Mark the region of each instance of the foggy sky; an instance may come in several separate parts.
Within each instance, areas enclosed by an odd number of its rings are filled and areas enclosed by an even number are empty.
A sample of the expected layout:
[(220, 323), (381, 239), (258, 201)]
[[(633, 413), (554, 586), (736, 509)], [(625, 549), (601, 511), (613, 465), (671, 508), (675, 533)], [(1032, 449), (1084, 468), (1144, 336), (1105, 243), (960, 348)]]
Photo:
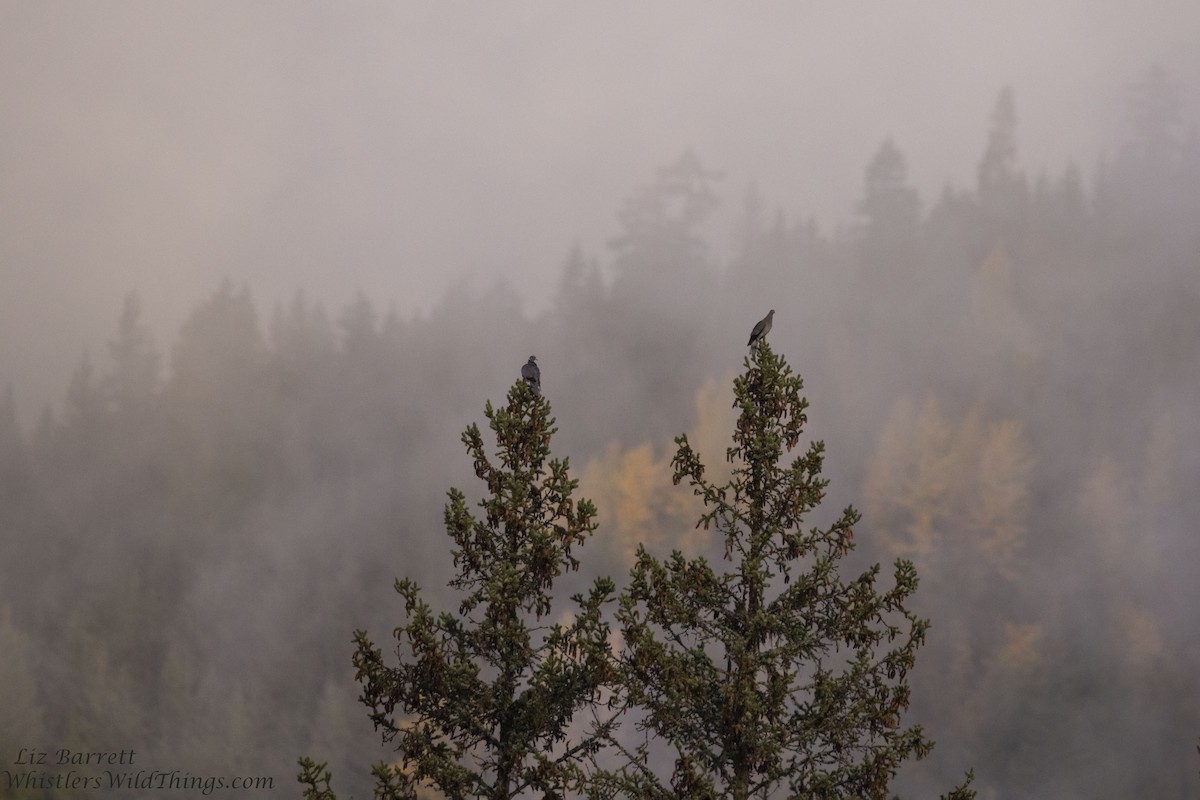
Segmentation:
[(1178, 82), (1185, 111), (1200, 106), (1200, 54), (1194, 46), (1200, 10), (1192, 0), (1163, 0), (1150, 12), (1117, 0), (989, 4), (926, 0), (901, 3), (825, 2), (556, 4), (209, 2), (40, 3), (0, 0), (0, 385), (14, 383), (21, 415), (28, 420), (61, 392), (85, 348), (102, 360), (125, 293), (135, 289), (164, 350), (183, 316), (225, 276), (247, 283), (263, 310), (301, 290), (336, 311), (361, 290), (379, 306), (419, 314), (456, 283), (484, 287), (501, 277), (523, 296), (531, 313), (544, 306), (571, 245), (603, 259), (621, 201), (689, 146), (723, 176), (723, 214), (735, 213), (749, 181), (756, 181), (767, 203), (831, 228), (852, 218), (865, 164), (890, 135), (908, 160), (910, 178), (928, 205), (946, 183), (971, 186), (997, 92), (1011, 85), (1017, 102), (1020, 165), (1030, 174), (1059, 171), (1073, 158), (1085, 169), (1121, 139), (1125, 87), (1156, 62)]

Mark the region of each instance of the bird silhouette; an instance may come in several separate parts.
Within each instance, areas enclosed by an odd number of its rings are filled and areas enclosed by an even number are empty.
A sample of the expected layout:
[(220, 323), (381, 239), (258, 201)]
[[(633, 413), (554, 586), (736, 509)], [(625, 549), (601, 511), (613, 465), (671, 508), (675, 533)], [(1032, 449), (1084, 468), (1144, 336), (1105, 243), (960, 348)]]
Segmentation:
[(529, 384), (535, 395), (540, 396), (541, 392), (540, 377), (540, 369), (536, 362), (536, 356), (531, 355), (526, 363), (521, 369), (521, 377)]
[(753, 327), (747, 346), (752, 346), (765, 337), (772, 327), (773, 321), (774, 309), (771, 309), (768, 314)]

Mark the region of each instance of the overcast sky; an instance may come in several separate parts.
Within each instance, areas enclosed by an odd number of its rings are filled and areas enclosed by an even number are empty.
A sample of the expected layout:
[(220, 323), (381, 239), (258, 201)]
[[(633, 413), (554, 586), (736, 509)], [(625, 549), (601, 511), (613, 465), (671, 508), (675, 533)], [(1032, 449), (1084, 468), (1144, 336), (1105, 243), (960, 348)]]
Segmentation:
[(501, 275), (536, 310), (543, 307), (572, 244), (603, 258), (621, 201), (688, 146), (723, 177), (724, 208), (732, 214), (753, 179), (768, 202), (794, 217), (813, 215), (828, 229), (851, 218), (867, 160), (889, 135), (909, 160), (910, 177), (928, 203), (946, 183), (971, 186), (996, 95), (1007, 84), (1015, 93), (1021, 166), (1058, 173), (1071, 158), (1086, 172), (1120, 140), (1125, 88), (1155, 62), (1179, 83), (1188, 121), (1200, 105), (1200, 5), (1193, 0), (989, 3), (943, 0), (892, 2), (380, 2), (0, 2), (0, 385), (13, 382), (23, 417), (33, 417), (48, 398), (56, 400), (85, 347), (102, 363), (126, 291), (137, 290), (163, 350), (185, 316), (227, 276), (247, 283), (264, 310), (301, 289), (336, 313), (361, 289), (382, 309), (393, 304), (405, 316), (427, 307), (455, 282), (485, 288)]

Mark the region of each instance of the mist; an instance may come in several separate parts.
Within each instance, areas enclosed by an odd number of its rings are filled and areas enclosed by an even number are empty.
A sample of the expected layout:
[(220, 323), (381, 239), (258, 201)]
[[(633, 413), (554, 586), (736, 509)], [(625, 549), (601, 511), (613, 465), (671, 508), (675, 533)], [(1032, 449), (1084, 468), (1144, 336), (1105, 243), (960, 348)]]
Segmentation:
[(570, 10), (524, 2), (485, 11), (452, 3), (383, 4), (207, 3), (178, 8), (140, 1), (62, 9), (6, 1), (0, 35), (2, 273), (5, 313), (0, 316), (0, 381), (15, 382), (23, 420), (33, 422), (46, 402), (58, 402), (80, 354), (105, 338), (124, 293), (137, 290), (157, 341), (168, 344), (192, 306), (224, 276), (249, 285), (265, 306), (288, 301), (297, 287), (338, 309), (360, 292), (404, 315), (427, 313), (450, 284), (483, 290), (502, 277), (530, 314), (547, 309), (562, 258), (575, 243), (597, 255), (618, 231), (613, 213), (634, 186), (689, 147), (724, 174), (726, 198), (709, 235), (728, 257), (741, 191), (753, 180), (768, 205), (832, 228), (852, 222), (863, 166), (887, 136), (907, 155), (910, 181), (930, 201), (949, 185), (971, 183), (995, 93), (1011, 85), (1021, 106), (1021, 162), (1032, 178), (1074, 161), (1085, 171), (1117, 145), (1126, 123), (1125, 89), (1154, 62), (1172, 71), (1185, 107), (1195, 108), (1200, 69), (1191, 34), (1198, 12), (1185, 0), (1159, 3), (1151, 16), (1116, 2), (1018, 3), (990, 9), (927, 0), (903, 5), (758, 3), (739, 9), (681, 3), (611, 3)]
[(687, 490), (670, 484), (671, 439), (684, 431), (711, 468), (720, 468), (731, 425), (731, 390), (751, 324), (776, 308), (771, 343), (805, 379), (812, 437), (827, 442), (828, 516), (850, 503), (864, 512), (855, 564), (912, 557), (922, 581), (916, 602), (934, 626), (916, 667), (911, 715), (939, 745), (927, 760), (906, 766), (896, 787), (903, 797), (937, 796), (974, 767), (981, 797), (1193, 797), (1200, 713), (1197, 563), (1200, 252), (1200, 59), (1191, 41), (1200, 13), (1179, 1), (1146, 16), (1117, 3), (1011, 4), (995, 10), (924, 1), (899, 7), (765, 3), (743, 8), (619, 4), (572, 9), (548, 6), (210, 4), (0, 5), (0, 533), (0, 771), (25, 747), (140, 751), (147, 769), (275, 777), (274, 792), (291, 792), (299, 754), (330, 761), (341, 796), (368, 796), (370, 763), (388, 757), (356, 697), (349, 643), (357, 627), (384, 643), (403, 614), (391, 582), (411, 575), (447, 609), (451, 562), (441, 514), (448, 488), (482, 494), (458, 437), (537, 355), (559, 430), (552, 446), (598, 506), (600, 531), (581, 553), (585, 575), (623, 577), (633, 548), (705, 550)]

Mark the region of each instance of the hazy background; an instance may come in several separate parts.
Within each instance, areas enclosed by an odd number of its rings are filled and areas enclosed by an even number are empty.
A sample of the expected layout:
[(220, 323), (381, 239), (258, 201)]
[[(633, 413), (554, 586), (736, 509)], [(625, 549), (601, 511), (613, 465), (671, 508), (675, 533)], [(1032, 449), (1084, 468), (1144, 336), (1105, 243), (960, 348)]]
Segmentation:
[(1194, 797), (1200, 717), (1197, 605), (1200, 351), (1200, 51), (1193, 3), (1159, 2), (1151, 15), (1118, 2), (976, 5), (955, 2), (553, 5), (208, 3), (0, 4), (0, 391), (0, 772), (21, 746), (143, 750), (147, 768), (276, 776), (276, 796), (289, 796), (296, 755), (330, 759), (345, 794), (367, 797), (366, 765), (383, 756), (350, 680), (350, 631), (366, 626), (381, 644), (401, 617), (391, 580), (411, 574), (438, 595), (450, 564), (440, 514), (447, 487), (480, 494), (457, 436), (505, 393), (529, 353), (537, 353), (561, 432), (554, 442), (599, 508), (602, 533), (584, 552), (585, 571), (622, 577), (634, 544), (704, 550), (668, 473), (671, 437), (683, 431), (715, 462), (730, 431), (729, 391), (750, 325), (774, 306), (772, 342), (807, 379), (812, 434), (828, 441), (829, 517), (851, 501), (864, 511), (859, 563), (914, 557), (923, 580), (918, 605), (935, 623), (916, 675), (913, 715), (940, 744), (931, 759), (904, 772), (904, 797), (935, 796), (975, 766), (984, 797)]
[[(654, 169), (690, 146), (725, 177), (726, 215), (752, 179), (770, 204), (831, 226), (850, 221), (864, 163), (887, 135), (907, 154), (912, 183), (929, 199), (950, 183), (970, 183), (996, 91), (1011, 85), (1021, 107), (1021, 162), (1033, 173), (1075, 160), (1085, 169), (1116, 144), (1124, 123), (1123, 89), (1153, 62), (1170, 69), (1191, 109), (1200, 77), (1195, 31), (1200, 13), (1189, 0), (1165, 0), (1146, 13), (1118, 0), (1056, 3), (846, 2), (505, 4), (483, 7), (465, 3), (0, 3), (0, 271), (0, 381), (14, 380), (23, 417), (60, 393), (81, 352), (106, 334), (123, 293), (137, 289), (154, 332), (166, 342), (192, 304), (222, 276), (249, 283), (263, 304), (289, 299), (296, 287), (337, 307), (358, 291), (407, 315), (427, 310), (450, 285), (506, 280), (531, 312), (546, 307), (559, 263), (574, 242), (595, 253), (616, 233), (614, 209)], [(713, 226), (717, 243), (729, 238), (732, 223)]]

